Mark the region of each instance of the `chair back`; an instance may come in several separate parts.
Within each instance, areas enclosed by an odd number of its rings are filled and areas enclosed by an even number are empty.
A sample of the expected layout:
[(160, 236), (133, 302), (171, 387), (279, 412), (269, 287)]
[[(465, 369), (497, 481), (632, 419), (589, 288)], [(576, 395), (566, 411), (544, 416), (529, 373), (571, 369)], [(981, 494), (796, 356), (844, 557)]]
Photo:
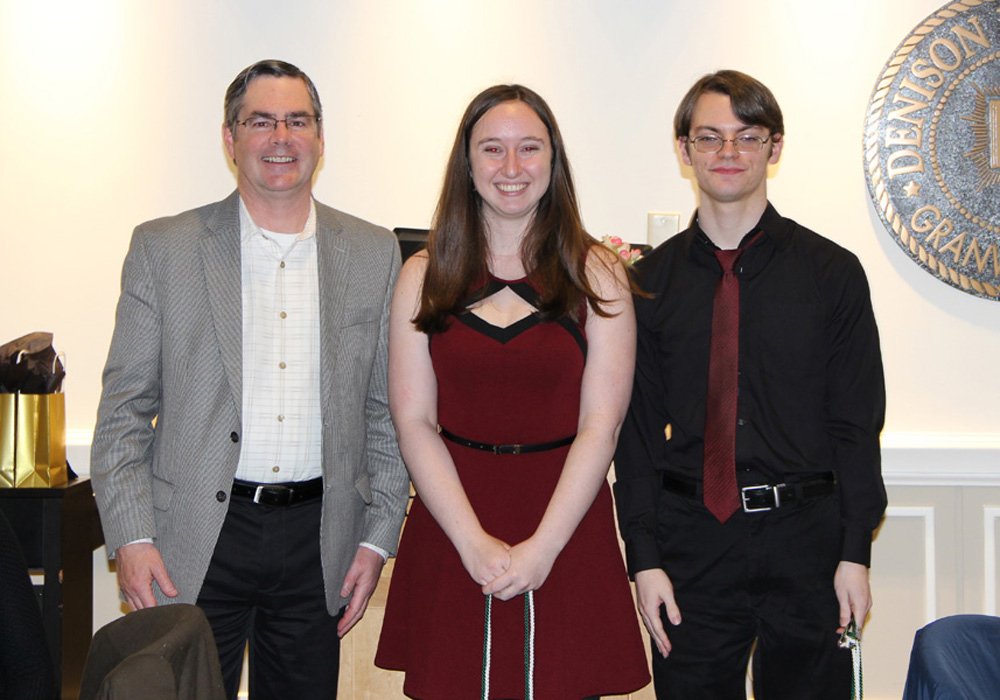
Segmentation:
[(194, 605), (174, 604), (135, 611), (104, 626), (94, 635), (81, 683), (80, 700), (120, 700), (126, 698), (142, 698), (146, 700), (225, 700), (225, 692), (213, 633), (201, 609)]
[(955, 615), (937, 620), (917, 631), (910, 659), (903, 700), (969, 700), (996, 697), (1000, 694), (1000, 618), (986, 615)]

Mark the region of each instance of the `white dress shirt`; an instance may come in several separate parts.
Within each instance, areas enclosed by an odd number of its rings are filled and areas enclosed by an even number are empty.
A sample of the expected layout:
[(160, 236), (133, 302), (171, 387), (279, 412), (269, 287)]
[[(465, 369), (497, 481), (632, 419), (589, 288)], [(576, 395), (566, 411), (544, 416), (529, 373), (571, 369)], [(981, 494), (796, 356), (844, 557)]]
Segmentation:
[[(258, 483), (274, 483), (309, 480), (322, 476), (322, 418), (320, 400), (320, 345), (319, 294), (315, 204), (311, 201), (310, 212), (302, 232), (295, 234), (274, 233), (261, 228), (253, 220), (241, 198), (240, 210), (243, 328), (243, 406), (241, 452), (235, 478)], [(386, 560), (389, 552), (363, 541), (360, 545), (372, 550)]]
[(273, 483), (310, 480), (322, 475), (322, 427), (319, 368), (320, 358), (319, 297), (315, 207), (313, 203), (303, 231), (297, 234), (267, 232), (256, 224), (240, 199), (243, 335), (242, 439), (237, 478), (258, 483)]

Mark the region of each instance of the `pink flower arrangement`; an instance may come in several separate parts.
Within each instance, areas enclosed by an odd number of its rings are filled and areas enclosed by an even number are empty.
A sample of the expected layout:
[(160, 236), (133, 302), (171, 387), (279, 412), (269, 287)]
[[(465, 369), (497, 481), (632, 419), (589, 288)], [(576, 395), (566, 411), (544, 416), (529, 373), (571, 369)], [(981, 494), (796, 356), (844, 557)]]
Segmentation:
[(605, 236), (601, 237), (603, 245), (617, 254), (626, 266), (630, 266), (641, 257), (642, 253), (640, 249), (636, 248), (631, 248), (630, 245), (618, 236)]

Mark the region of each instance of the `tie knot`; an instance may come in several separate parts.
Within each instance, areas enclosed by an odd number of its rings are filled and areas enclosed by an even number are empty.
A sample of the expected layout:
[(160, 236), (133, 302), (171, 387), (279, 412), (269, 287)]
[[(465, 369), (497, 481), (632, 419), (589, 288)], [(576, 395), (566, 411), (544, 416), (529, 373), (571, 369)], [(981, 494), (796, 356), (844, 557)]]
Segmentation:
[(731, 250), (716, 250), (714, 253), (724, 273), (728, 273), (733, 271), (736, 262), (742, 252), (742, 249), (733, 249)]

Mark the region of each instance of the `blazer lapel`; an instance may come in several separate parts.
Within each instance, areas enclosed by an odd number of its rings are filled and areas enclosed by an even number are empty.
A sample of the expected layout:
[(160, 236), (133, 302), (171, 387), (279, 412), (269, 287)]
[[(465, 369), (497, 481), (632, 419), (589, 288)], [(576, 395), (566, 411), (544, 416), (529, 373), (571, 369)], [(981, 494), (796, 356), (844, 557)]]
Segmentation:
[(317, 240), (320, 324), (320, 369), (321, 399), (324, 412), (335, 406), (334, 377), (337, 334), (344, 308), (349, 274), (349, 244), (342, 225), (329, 210), (317, 204)]
[(206, 230), (201, 240), (206, 282), (213, 319), (224, 369), (230, 385), (238, 414), (242, 414), (242, 301), (241, 256), (238, 195), (235, 191), (231, 196), (219, 203), (215, 211), (206, 221)]

